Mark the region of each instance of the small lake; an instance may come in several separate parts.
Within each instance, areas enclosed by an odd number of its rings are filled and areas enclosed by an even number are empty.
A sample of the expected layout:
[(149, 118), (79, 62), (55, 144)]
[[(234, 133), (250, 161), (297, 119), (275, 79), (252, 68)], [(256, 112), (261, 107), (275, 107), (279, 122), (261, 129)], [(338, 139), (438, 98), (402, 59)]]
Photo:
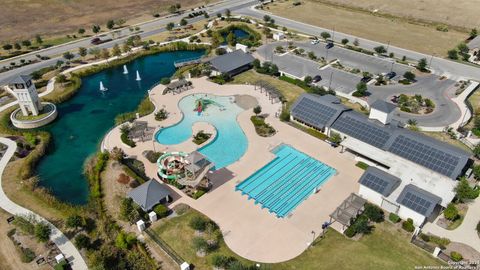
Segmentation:
[(241, 29), (233, 29), (233, 31), (227, 32), (223, 34), (222, 35), (223, 39), (224, 37), (225, 42), (221, 44), (227, 44), (226, 40), (229, 33), (232, 32), (233, 32), (234, 35), (237, 41), (237, 42), (243, 39), (248, 39), (250, 35), (245, 31)]
[[(73, 204), (87, 204), (89, 194), (88, 183), (83, 174), (83, 167), (85, 160), (96, 152), (103, 137), (114, 125), (114, 118), (118, 114), (135, 110), (139, 103), (144, 98), (151, 87), (165, 77), (170, 77), (175, 72), (174, 61), (202, 56), (204, 51), (178, 51), (176, 52), (168, 52), (139, 58), (126, 65), (130, 74), (123, 74), (123, 66), (116, 67), (82, 78), (82, 85), (77, 94), (72, 99), (57, 106), (59, 114), (57, 120), (44, 129), (52, 133), (52, 151), (42, 158), (36, 169), (39, 176), (41, 185), (51, 190), (54, 195), (61, 200)], [(98, 90), (101, 81), (109, 91), (102, 92)], [(140, 74), (142, 81), (135, 81), (137, 69)]]

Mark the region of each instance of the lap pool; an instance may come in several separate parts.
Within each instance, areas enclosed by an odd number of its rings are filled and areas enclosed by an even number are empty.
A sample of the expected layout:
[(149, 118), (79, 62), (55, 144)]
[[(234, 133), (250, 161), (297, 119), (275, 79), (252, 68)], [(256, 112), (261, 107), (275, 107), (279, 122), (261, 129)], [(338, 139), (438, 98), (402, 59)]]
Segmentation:
[[(183, 116), (182, 120), (177, 124), (159, 130), (156, 134), (156, 139), (160, 144), (167, 145), (173, 145), (181, 143), (192, 138), (192, 125), (196, 122), (207, 122), (215, 127), (217, 134), (213, 141), (199, 149), (198, 151), (206, 156), (211, 162), (215, 163), (215, 169), (219, 169), (227, 166), (235, 162), (243, 156), (246, 151), (248, 144), (247, 139), (237, 121), (237, 115), (245, 110), (241, 108), (235, 103), (235, 96), (220, 96), (205, 94), (192, 94), (181, 99), (178, 104)], [(204, 108), (198, 113), (198, 101), (203, 101)]]
[(278, 218), (283, 218), (289, 214), (300, 204), (316, 191), (320, 187), (332, 176), (336, 173), (336, 170), (288, 145), (280, 145), (272, 151), (276, 156), (273, 160), (240, 183), (236, 186), (236, 190), (242, 192), (242, 195), (247, 195), (249, 199), (254, 199), (256, 204), (260, 204), (262, 208), (266, 208), (272, 213), (276, 214)]

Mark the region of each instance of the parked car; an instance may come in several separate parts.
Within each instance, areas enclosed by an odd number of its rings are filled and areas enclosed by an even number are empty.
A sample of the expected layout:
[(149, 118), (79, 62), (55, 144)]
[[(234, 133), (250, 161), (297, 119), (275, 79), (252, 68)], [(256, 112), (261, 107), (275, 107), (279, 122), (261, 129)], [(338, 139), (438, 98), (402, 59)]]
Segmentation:
[(332, 42), (328, 42), (325, 47), (326, 49), (330, 49), (330, 48), (334, 47), (334, 43)]
[(316, 83), (322, 80), (322, 77), (319, 75), (317, 75), (313, 77), (312, 82), (315, 83)]
[(100, 38), (96, 37), (95, 39), (94, 37), (91, 41), (91, 44), (96, 45), (100, 44), (101, 42), (102, 44), (102, 40)]
[(372, 78), (369, 76), (365, 77), (364, 76), (361, 80), (361, 82), (368, 83)]
[(396, 72), (390, 71), (392, 72), (387, 73), (385, 77), (388, 79), (392, 79), (393, 78), (397, 75)]
[(315, 39), (310, 42), (312, 43), (310, 44), (315, 45), (319, 43), (319, 40), (317, 39)]

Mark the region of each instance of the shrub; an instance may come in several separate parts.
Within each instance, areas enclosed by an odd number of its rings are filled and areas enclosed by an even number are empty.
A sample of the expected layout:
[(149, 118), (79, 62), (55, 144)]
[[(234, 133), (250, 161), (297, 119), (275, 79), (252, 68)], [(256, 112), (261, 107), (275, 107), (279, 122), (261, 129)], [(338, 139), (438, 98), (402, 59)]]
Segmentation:
[(19, 228), (22, 232), (32, 235), (34, 234), (35, 226), (31, 219), (28, 217), (19, 216), (15, 216), (15, 218), (13, 222), (13, 224)]
[(165, 77), (161, 79), (160, 83), (164, 85), (166, 85), (170, 83), (170, 78)]
[(410, 218), (407, 219), (407, 220), (402, 223), (402, 227), (405, 231), (409, 232), (413, 232), (415, 229), (415, 225), (414, 227), (413, 220)]
[(437, 244), (441, 249), (445, 249), (447, 245), (451, 243), (450, 239), (446, 238), (442, 238), (434, 235), (429, 235), (430, 241), (431, 242)]
[(356, 235), (356, 232), (353, 226), (351, 226), (347, 228), (344, 232), (344, 233), (347, 237), (351, 238)]
[(139, 186), (140, 184), (138, 180), (134, 179), (129, 183), (129, 185), (131, 188), (135, 188)]
[(218, 268), (228, 269), (227, 268), (234, 262), (238, 260), (234, 257), (230, 256), (229, 257), (222, 255), (216, 254), (212, 256), (211, 261), (212, 265)]
[(453, 250), (450, 254), (451, 259), (455, 262), (458, 262), (462, 260), (463, 258), (463, 256), (459, 253), (454, 251)]
[(477, 198), (479, 194), (479, 190), (478, 189), (476, 190), (469, 185), (468, 181), (464, 178), (462, 178), (458, 183), (456, 187), (455, 186), (456, 198), (461, 202), (463, 202), (467, 200), (471, 200)]
[(430, 242), (430, 240), (431, 240), (429, 235), (422, 233), (421, 232), (420, 237), (421, 239), (426, 242)]
[(369, 165), (361, 161), (358, 161), (356, 164), (356, 166), (364, 170), (366, 170), (369, 166)]
[(190, 221), (189, 226), (193, 229), (199, 231), (204, 231), (206, 228), (206, 224), (207, 226), (208, 221), (203, 218), (199, 216), (194, 216)]
[(444, 211), (443, 213), (445, 218), (452, 221), (458, 218), (458, 211), (454, 204), (453, 203), (449, 203), (447, 207)]
[(287, 111), (289, 110), (283, 109), (279, 117), (281, 121), (287, 122), (290, 121), (290, 113)]
[(204, 195), (206, 192), (203, 190), (197, 190), (192, 196), (193, 199), (197, 199)]
[(34, 260), (36, 256), (34, 252), (29, 248), (21, 248), (21, 261), (25, 263), (29, 263), (33, 261)]
[(168, 113), (164, 108), (160, 109), (156, 114), (155, 112), (155, 120), (160, 121), (162, 121), (168, 118)]
[(477, 224), (476, 229), (478, 234), (479, 232), (480, 234), (480, 220)]
[(42, 242), (46, 242), (49, 240), (51, 232), (51, 229), (48, 224), (44, 223), (38, 223), (35, 225), (34, 234), (38, 241)]
[(393, 213), (390, 213), (389, 216), (389, 220), (394, 223), (398, 223), (401, 220), (399, 216)]
[(367, 216), (362, 214), (363, 215), (358, 216), (353, 225), (356, 232), (357, 233), (369, 234), (371, 231), (372, 230), (372, 226), (369, 225)]
[(364, 215), (366, 216), (372, 221), (377, 223), (385, 221), (384, 220), (384, 213), (382, 209), (375, 205), (368, 203), (364, 205)]
[(200, 237), (195, 237), (192, 242), (193, 248), (198, 252), (207, 252), (209, 247), (208, 243), (204, 238)]
[(127, 184), (131, 181), (130, 180), (129, 176), (125, 175), (127, 174), (121, 173), (118, 178), (117, 181), (118, 183), (126, 185)]
[(144, 154), (147, 159), (148, 160), (152, 163), (156, 163), (158, 159), (162, 154), (163, 156), (163, 153), (161, 152), (155, 152), (151, 150), (149, 150)]
[(169, 210), (165, 205), (159, 204), (153, 208), (153, 210), (157, 215), (160, 218), (166, 217), (168, 214)]
[(117, 236), (115, 242), (115, 246), (121, 249), (128, 249), (136, 242), (136, 238), (135, 234), (120, 232)]
[(80, 234), (75, 237), (74, 242), (77, 247), (77, 248), (81, 249), (85, 248), (89, 248), (90, 244), (90, 238), (86, 235), (84, 234)]

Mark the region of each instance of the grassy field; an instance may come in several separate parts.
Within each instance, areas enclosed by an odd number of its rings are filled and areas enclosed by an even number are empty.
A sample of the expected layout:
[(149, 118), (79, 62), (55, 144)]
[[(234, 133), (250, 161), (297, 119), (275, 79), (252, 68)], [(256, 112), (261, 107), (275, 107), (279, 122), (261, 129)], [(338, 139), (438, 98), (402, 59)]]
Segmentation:
[(124, 19), (128, 21), (137, 22), (135, 18), (143, 16), (145, 20), (152, 19), (154, 13), (166, 14), (168, 6), (177, 3), (181, 3), (182, 7), (191, 7), (205, 4), (205, 1), (197, 0), (184, 0), (180, 1), (172, 0), (138, 0), (134, 1), (124, 0), (107, 0), (101, 1), (89, 0), (75, 1), (53, 0), (26, 0), (22, 1), (12, 0), (3, 0), (0, 12), (0, 42), (31, 38), (38, 34), (49, 36), (56, 34), (72, 34), (82, 27), (88, 31), (94, 23), (101, 25), (103, 29), (106, 29), (105, 24), (108, 20), (113, 20)]
[[(281, 270), (286, 269), (313, 269), (317, 270), (328, 269), (386, 269), (393, 270), (414, 269), (414, 266), (429, 266), (440, 265), (440, 262), (422, 250), (409, 243), (409, 236), (400, 229), (387, 222), (376, 224), (373, 234), (363, 237), (358, 241), (348, 239), (334, 230), (329, 230), (324, 239), (318, 240), (314, 246), (297, 257), (287, 262), (267, 265), (267, 269)], [(210, 269), (209, 260), (214, 253), (238, 257), (221, 241), (219, 249), (203, 258), (197, 257), (192, 247), (192, 240), (195, 236), (194, 230), (187, 225), (194, 216), (203, 215), (194, 210), (188, 210), (184, 215), (163, 221), (154, 227), (156, 233), (185, 259), (194, 264), (196, 269)]]
[(454, 2), (450, 0), (433, 0), (411, 1), (366, 0), (312, 0), (316, 2), (330, 3), (364, 10), (372, 12), (376, 9), (378, 13), (385, 14), (389, 14), (400, 17), (404, 17), (410, 20), (414, 20), (420, 22), (439, 23), (470, 29), (475, 27), (480, 28), (480, 20), (478, 20), (478, 1), (474, 0), (463, 0)]
[(444, 56), (448, 50), (454, 47), (468, 36), (467, 33), (451, 30), (448, 32), (441, 32), (436, 30), (434, 26), (425, 26), (409, 23), (404, 19), (388, 18), (376, 16), (371, 13), (348, 9), (317, 2), (305, 1), (299, 6), (293, 6), (291, 1), (280, 1), (268, 5), (268, 11), (281, 16), (314, 25), (342, 32), (377, 41), (387, 43), (404, 48), (430, 54), (434, 54)]

